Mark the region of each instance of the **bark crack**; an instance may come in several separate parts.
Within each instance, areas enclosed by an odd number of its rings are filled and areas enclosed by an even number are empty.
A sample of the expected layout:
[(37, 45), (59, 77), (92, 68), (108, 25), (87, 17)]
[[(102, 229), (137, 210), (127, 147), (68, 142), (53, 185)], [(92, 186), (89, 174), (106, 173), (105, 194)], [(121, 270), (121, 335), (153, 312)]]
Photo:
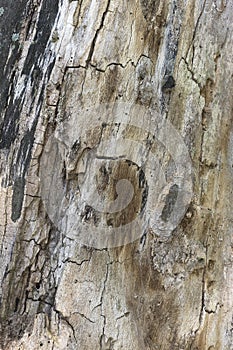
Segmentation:
[(195, 50), (194, 46), (194, 42), (197, 31), (202, 15), (203, 15), (206, 4), (206, 0), (204, 0), (204, 1), (201, 11), (199, 15), (196, 23), (195, 26), (191, 42), (189, 47), (185, 56), (185, 60), (186, 60), (191, 47), (192, 45), (193, 49), (192, 62), (193, 64), (194, 54), (194, 50)]
[[(108, 64), (103, 68), (102, 69), (100, 68), (95, 64), (89, 62), (88, 64), (84, 66), (79, 64), (80, 65), (67, 65), (65, 69), (67, 70), (70, 69), (79, 69), (81, 68), (86, 70), (90, 67), (94, 68), (97, 71), (103, 73), (105, 73), (109, 67), (114, 66), (118, 66), (124, 69), (128, 66), (129, 63), (131, 63), (133, 67), (135, 67), (136, 68), (141, 58), (144, 57), (148, 59), (154, 64), (153, 60), (148, 56), (144, 54), (141, 54), (137, 60), (136, 63), (131, 59), (129, 59), (126, 63), (116, 62), (111, 62)], [(53, 104), (52, 106), (54, 106)], [(66, 75), (66, 72), (65, 73)], [(85, 82), (85, 79), (84, 80)]]
[[(73, 21), (74, 28), (78, 28), (79, 24), (79, 22), (81, 11), (82, 6), (83, 2), (83, 0), (80, 0), (78, 4), (79, 6), (77, 14), (75, 14), (75, 17)], [(75, 21), (76, 19), (76, 23)]]
[(76, 311), (72, 313), (72, 315), (76, 315), (76, 314), (80, 316), (91, 323), (95, 323), (95, 322), (86, 316), (84, 314), (77, 311)]
[(79, 263), (73, 260), (69, 259), (64, 260), (63, 263), (66, 264), (64, 263), (69, 263), (74, 264), (78, 266), (82, 266), (85, 262), (90, 262), (91, 258), (90, 256), (90, 259), (85, 259), (83, 260)]
[[(106, 291), (106, 285), (109, 275), (109, 263), (107, 263), (106, 267), (106, 271), (105, 278), (103, 283), (103, 287), (100, 300), (101, 313), (101, 317), (103, 317), (104, 322), (101, 336), (100, 337), (100, 350), (104, 350), (105, 335), (106, 319), (106, 317), (103, 312), (103, 303), (104, 295)], [(110, 258), (109, 252), (108, 251), (109, 260)]]
[(218, 302), (216, 305), (214, 310), (210, 310), (206, 308), (205, 307), (205, 312), (209, 314), (215, 314), (217, 312), (218, 308), (221, 308), (223, 306)]
[(208, 238), (207, 238), (205, 254), (205, 258), (206, 260), (205, 265), (203, 270), (202, 281), (202, 300), (200, 313), (199, 320), (199, 326), (198, 330), (199, 330), (203, 322), (204, 318), (205, 308), (206, 290), (206, 274), (207, 268), (208, 250)]
[(221, 0), (221, 3), (219, 7), (218, 8), (217, 0), (214, 0), (213, 5), (214, 9), (219, 13), (223, 13), (227, 5), (225, 1), (224, 3), (224, 0)]
[(58, 316), (59, 318), (60, 319), (68, 325), (72, 331), (74, 339), (75, 339), (75, 340), (77, 344), (77, 341), (74, 327), (67, 317), (65, 317), (59, 310), (55, 310), (57, 309), (53, 306), (53, 309)]
[[(72, 331), (73, 336), (77, 344), (76, 333), (75, 335), (75, 330), (72, 324), (69, 320), (69, 318), (63, 315), (62, 312), (56, 309), (55, 305), (54, 305), (50, 302), (45, 301), (47, 300), (42, 300), (41, 298), (35, 299), (28, 297), (27, 299), (32, 301), (33, 302), (40, 302), (50, 306), (57, 315), (60, 321), (61, 320), (67, 324)], [(44, 313), (43, 311), (42, 313)]]
[(130, 313), (131, 312), (125, 312), (124, 314), (116, 318), (116, 322), (117, 321), (125, 317), (128, 317)]
[(6, 190), (5, 202), (4, 205), (5, 205), (4, 210), (4, 217), (3, 230), (2, 240), (1, 247), (1, 254), (3, 254), (3, 247), (5, 238), (7, 233), (8, 217), (7, 213), (8, 203), (8, 187)]
[(206, 300), (207, 286), (206, 288), (207, 282), (207, 275), (208, 255), (208, 237), (207, 237), (205, 245), (205, 264), (203, 268), (202, 281), (201, 301), (201, 304), (199, 318), (199, 325), (197, 329), (195, 330), (194, 334), (194, 338), (191, 344), (190, 350), (194, 344), (196, 340), (196, 337), (204, 323), (205, 315), (205, 313), (208, 313), (208, 311), (206, 311)]
[(119, 66), (124, 69), (125, 69), (130, 62), (131, 62), (133, 66), (134, 64), (132, 60), (133, 59), (131, 59), (129, 60), (124, 64), (123, 64), (119, 62), (112, 62), (108, 64), (107, 65), (104, 69), (101, 69), (99, 68), (95, 65), (90, 63), (90, 66), (94, 68), (95, 68), (95, 70), (103, 73), (106, 72), (107, 69), (112, 66)]
[(107, 14), (109, 10), (111, 0), (108, 0), (106, 8), (102, 16), (101, 22), (99, 28), (97, 29), (92, 42), (90, 48), (87, 60), (86, 61), (86, 69), (87, 67), (91, 61), (94, 53), (95, 47), (99, 33), (102, 29), (103, 28), (105, 19)]
[(187, 69), (191, 75), (191, 78), (198, 87), (201, 92), (201, 85), (200, 83), (195, 76), (195, 74), (191, 68), (190, 67), (186, 59), (186, 58), (183, 57), (180, 59), (184, 61), (187, 68)]

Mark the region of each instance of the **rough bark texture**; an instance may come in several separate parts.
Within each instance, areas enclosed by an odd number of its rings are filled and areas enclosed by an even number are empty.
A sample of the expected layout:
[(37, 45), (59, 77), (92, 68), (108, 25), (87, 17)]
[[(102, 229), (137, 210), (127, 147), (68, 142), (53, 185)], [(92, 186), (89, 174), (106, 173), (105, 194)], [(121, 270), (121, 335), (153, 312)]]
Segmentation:
[[(207, 349), (233, 350), (233, 284), (232, 261), (233, 121), (233, 65), (233, 4), (231, 0), (182, 0), (129, 0), (82, 0), (78, 1), (58, 0), (0, 0), (0, 37), (1, 63), (0, 76), (1, 96), (0, 143), (1, 153), (0, 224), (1, 236), (0, 295), (1, 349), (100, 349), (104, 350)], [(161, 118), (167, 118), (182, 136), (189, 150), (192, 161), (194, 194), (186, 215), (170, 236), (163, 240), (151, 231), (141, 232), (142, 238), (122, 247), (107, 249), (98, 249), (87, 247), (70, 238), (54, 225), (41, 198), (41, 161), (45, 143), (54, 132), (62, 144), (72, 137), (73, 130), (91, 127), (92, 121), (82, 118), (79, 109), (115, 101), (136, 103), (147, 108), (156, 108)], [(84, 150), (93, 148), (108, 127), (103, 125), (86, 139), (86, 145), (76, 149), (74, 144), (66, 158), (69, 167), (63, 169), (65, 181), (75, 185), (73, 159), (81, 163), (85, 157)], [(137, 165), (133, 164), (130, 171), (123, 161), (115, 165), (113, 160), (111, 172), (102, 171), (98, 180), (102, 192), (108, 183), (108, 194), (114, 198), (109, 177), (112, 173), (118, 178), (123, 178), (125, 174), (136, 183), (139, 175)], [(126, 217), (132, 216), (141, 206), (147, 189), (144, 181), (135, 200), (133, 210), (128, 210)], [(81, 217), (88, 221), (94, 231), (98, 229), (98, 217), (84, 212)], [(111, 220), (116, 226), (124, 219), (114, 215)]]

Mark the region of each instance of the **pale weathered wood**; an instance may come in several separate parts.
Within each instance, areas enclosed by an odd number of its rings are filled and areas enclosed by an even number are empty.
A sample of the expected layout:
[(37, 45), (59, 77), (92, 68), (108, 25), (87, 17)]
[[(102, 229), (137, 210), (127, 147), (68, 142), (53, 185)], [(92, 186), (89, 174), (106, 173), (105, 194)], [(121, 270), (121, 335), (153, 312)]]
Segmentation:
[[(232, 128), (233, 102), (233, 49), (233, 4), (231, 0), (194, 0), (182, 1), (137, 0), (133, 1), (95, 0), (70, 1), (66, 0), (20, 1), (0, 0), (0, 40), (1, 63), (0, 76), (1, 98), (0, 141), (1, 155), (0, 220), (1, 264), (0, 269), (1, 295), (0, 317), (1, 329), (0, 340), (2, 349), (49, 349), (154, 350), (158, 349), (233, 350), (232, 195), (233, 139)], [(193, 192), (188, 188), (184, 208), (186, 212), (179, 224), (164, 234), (150, 225), (150, 216), (162, 207), (164, 225), (168, 225), (169, 211), (175, 204), (176, 188), (171, 189), (175, 167), (169, 149), (164, 146), (152, 138), (158, 124), (167, 121), (184, 141), (191, 159)], [(88, 246), (82, 224), (86, 224), (91, 233), (98, 235), (104, 221), (112, 229), (131, 222), (142, 212), (144, 226), (126, 229), (130, 244), (117, 248), (109, 241), (107, 245)], [(99, 206), (116, 199), (116, 182), (121, 179), (131, 180), (134, 196), (124, 213), (101, 214), (95, 209), (94, 188), (96, 181), (100, 200)], [(154, 166), (150, 180), (148, 167), (152, 153), (164, 164), (168, 185), (163, 187), (164, 195), (150, 199), (150, 191), (156, 194), (157, 185)], [(130, 121), (121, 110), (119, 119), (114, 110), (106, 116), (99, 110), (107, 104), (138, 107)], [(189, 160), (183, 148), (182, 157), (177, 158), (187, 173), (183, 174), (185, 185), (189, 180)], [(113, 158), (118, 146), (121, 153), (127, 151), (126, 160)], [(93, 202), (90, 206), (82, 207), (80, 193)], [(72, 202), (78, 209), (74, 217), (70, 214)], [(151, 121), (146, 115), (142, 118), (140, 112), (152, 111)], [(180, 146), (178, 139), (174, 143), (174, 155)], [(125, 150), (123, 138), (132, 142)], [(107, 142), (114, 136), (122, 141)], [(146, 126), (149, 120), (151, 129), (149, 134)], [(65, 212), (69, 221), (61, 220)], [(135, 230), (141, 230), (134, 241)], [(64, 212), (55, 213), (59, 206)], [(99, 156), (91, 152), (97, 149)], [(45, 197), (50, 195), (50, 203)]]

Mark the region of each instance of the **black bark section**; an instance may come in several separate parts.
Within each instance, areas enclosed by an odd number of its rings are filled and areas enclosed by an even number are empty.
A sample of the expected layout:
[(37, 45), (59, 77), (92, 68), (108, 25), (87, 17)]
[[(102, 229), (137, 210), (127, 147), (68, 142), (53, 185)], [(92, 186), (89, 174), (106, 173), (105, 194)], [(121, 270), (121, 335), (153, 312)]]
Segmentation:
[[(32, 100), (35, 95), (43, 74), (39, 65), (40, 60), (43, 60), (48, 40), (58, 12), (58, 0), (48, 0), (43, 2), (35, 36), (31, 45), (24, 65), (23, 74), (25, 74), (25, 88), (29, 77), (31, 78), (32, 90)], [(1, 112), (3, 111), (9, 97), (9, 86), (12, 82), (9, 81), (14, 64), (19, 57), (19, 51), (17, 54), (13, 52), (11, 62), (8, 62), (6, 68), (4, 68), (9, 52), (12, 41), (12, 36), (16, 31), (20, 32), (21, 22), (26, 19), (25, 17), (25, 8), (27, 1), (23, 2), (20, 2), (21, 8), (16, 1), (16, 3), (12, 2), (11, 6), (8, 6), (4, 13), (10, 9), (8, 14), (2, 24), (3, 27), (6, 26), (9, 33), (5, 33), (5, 47), (3, 47), (3, 65), (0, 75), (1, 85), (2, 83), (1, 89), (3, 92), (0, 99), (0, 104)], [(24, 100), (25, 91), (24, 87), (21, 96), (14, 101), (14, 97), (12, 93), (5, 114), (0, 126), (0, 149), (7, 148), (8, 150), (16, 138), (18, 131), (18, 125)], [(9, 20), (9, 24), (4, 22), (8, 22), (8, 17), (13, 20)]]
[(30, 47), (27, 58), (24, 65), (23, 74), (29, 75), (33, 66), (35, 65), (33, 72), (32, 79), (33, 83), (37, 83), (36, 82), (41, 73), (38, 64), (39, 59), (44, 56), (46, 46), (58, 12), (58, 0), (44, 0), (43, 3), (40, 14), (40, 16), (37, 27), (37, 31), (34, 38), (33, 42)]
[[(9, 97), (14, 78), (14, 73), (13, 69), (16, 62), (20, 56), (19, 41), (14, 42), (12, 39), (13, 34), (19, 33), (24, 16), (24, 13), (27, 1), (14, 2), (12, 1), (1, 1), (1, 6), (4, 10), (4, 14), (0, 17), (0, 55), (1, 59), (0, 74), (0, 125), (0, 149), (5, 148), (9, 148), (12, 140), (14, 140), (17, 132), (17, 128), (13, 120), (18, 120), (19, 116), (19, 111), (18, 106), (13, 106), (13, 96)], [(6, 110), (5, 117), (4, 116), (4, 110)], [(14, 118), (9, 117), (14, 115)], [(12, 51), (10, 56), (10, 50)]]
[[(44, 58), (46, 54), (46, 48), (58, 11), (58, 0), (47, 0), (43, 2), (35, 36), (33, 42), (30, 47), (22, 72), (25, 76), (25, 86), (19, 98), (14, 99), (14, 94), (9, 92), (9, 86), (6, 87), (5, 94), (1, 99), (2, 107), (4, 107), (8, 98), (8, 105), (5, 111), (5, 115), (0, 126), (0, 149), (9, 149), (15, 140), (18, 134), (18, 126), (20, 122), (20, 117), (26, 92), (26, 87), (29, 77), (31, 81), (31, 110), (38, 92), (39, 86), (43, 77), (43, 71), (39, 64)], [(20, 216), (23, 202), (25, 182), (24, 178), (30, 162), (36, 127), (42, 104), (44, 94), (39, 92), (40, 96), (39, 105), (37, 109), (37, 115), (33, 117), (34, 121), (31, 129), (26, 131), (20, 142), (20, 146), (16, 153), (16, 162), (11, 172), (11, 179), (13, 183), (12, 214), (12, 220), (17, 221)], [(54, 62), (47, 67), (47, 73), (44, 85), (49, 78)], [(8, 80), (10, 72), (1, 79), (6, 81), (10, 84)], [(5, 47), (5, 56), (8, 57), (9, 45)], [(22, 14), (20, 19), (21, 23), (24, 19), (23, 14), (25, 9), (21, 9)], [(15, 11), (17, 12), (16, 6), (13, 6)], [(15, 56), (15, 61), (18, 59)]]

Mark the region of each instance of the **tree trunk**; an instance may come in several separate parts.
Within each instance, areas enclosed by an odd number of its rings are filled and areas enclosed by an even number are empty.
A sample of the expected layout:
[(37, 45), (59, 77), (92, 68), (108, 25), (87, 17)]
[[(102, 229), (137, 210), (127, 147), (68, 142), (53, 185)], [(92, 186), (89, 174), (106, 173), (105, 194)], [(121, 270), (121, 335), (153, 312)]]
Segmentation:
[(232, 248), (233, 135), (232, 131), (233, 99), (232, 68), (233, 6), (230, 0), (167, 1), (151, 0), (124, 1), (64, 0), (0, 0), (1, 65), (0, 76), (1, 94), (0, 145), (1, 151), (0, 224), (1, 240), (0, 291), (1, 349), (95, 349), (110, 350), (201, 349), (233, 349), (233, 297)]

